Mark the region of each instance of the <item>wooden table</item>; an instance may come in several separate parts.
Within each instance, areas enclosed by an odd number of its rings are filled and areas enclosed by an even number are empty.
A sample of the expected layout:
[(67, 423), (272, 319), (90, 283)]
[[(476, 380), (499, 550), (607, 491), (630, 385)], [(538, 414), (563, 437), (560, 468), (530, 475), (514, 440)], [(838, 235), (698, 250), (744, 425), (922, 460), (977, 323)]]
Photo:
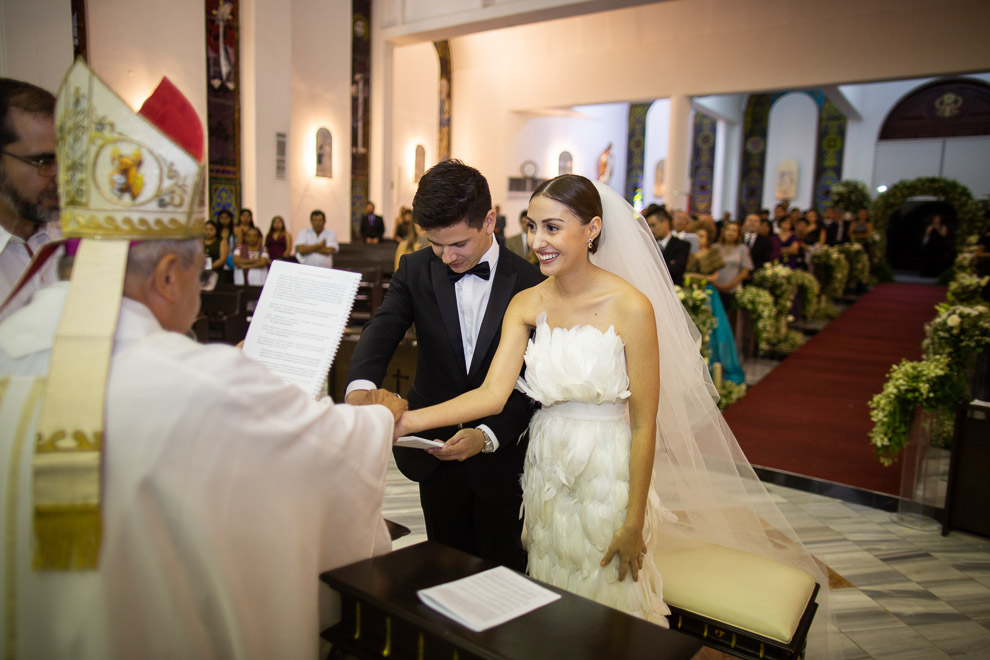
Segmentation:
[(569, 660), (634, 658), (691, 659), (701, 647), (700, 640), (669, 630), (551, 586), (543, 585), (562, 596), (559, 600), (499, 626), (476, 634), (421, 603), (415, 592), (492, 568), (494, 564), (448, 547), (428, 541), (380, 556), (323, 573), (320, 579), (341, 594), (341, 621), (321, 634), (335, 646), (331, 658), (342, 658), (347, 654), (359, 658), (437, 658), (464, 660), (476, 658), (536, 659), (563, 658)]

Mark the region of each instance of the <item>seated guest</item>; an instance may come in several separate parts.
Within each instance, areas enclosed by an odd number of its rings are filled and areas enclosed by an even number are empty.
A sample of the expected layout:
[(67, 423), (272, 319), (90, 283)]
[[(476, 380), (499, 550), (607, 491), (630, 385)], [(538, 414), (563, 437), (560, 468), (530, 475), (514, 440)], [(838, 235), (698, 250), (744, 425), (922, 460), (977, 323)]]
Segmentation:
[(244, 240), (246, 231), (255, 226), (253, 220), (253, 213), (250, 209), (242, 208), (239, 214), (237, 224), (233, 230), (235, 241), (235, 247), (241, 245)]
[(727, 300), (733, 296), (741, 283), (748, 278), (753, 270), (753, 263), (750, 252), (742, 242), (738, 223), (730, 222), (724, 226), (719, 240), (716, 245), (725, 265), (717, 271), (716, 278), (713, 284), (723, 297), (723, 302), (729, 307)]
[(427, 238), (414, 223), (410, 222), (405, 239), (399, 242), (396, 249), (394, 260), (394, 271), (398, 270), (401, 257), (406, 254), (413, 252), (429, 245)]
[(785, 216), (779, 220), (778, 224), (779, 228), (778, 232), (771, 237), (775, 244), (781, 263), (792, 269), (798, 268), (799, 262), (799, 254), (801, 250), (801, 246), (796, 235), (792, 229), (791, 221), (789, 216)]
[[(100, 199), (96, 178), (81, 178), (84, 189), (61, 190), (66, 217), (100, 214), (108, 226), (126, 226), (136, 214), (155, 221), (133, 224), (125, 238), (65, 222), (65, 235), (80, 241), (69, 282), (57, 282), (38, 292), (29, 304), (0, 323), (0, 374), (6, 375), (0, 421), (0, 472), (3, 476), (4, 658), (318, 658), (320, 631), (339, 617), (331, 592), (317, 582), (320, 573), (388, 551), (390, 544), (381, 512), (394, 423), (406, 404), (390, 394), (365, 409), (316, 400), (228, 345), (200, 345), (186, 335), (199, 307), (203, 263), (201, 198), (188, 196), (184, 208), (159, 209), (154, 198), (144, 201)], [(103, 132), (141, 148), (145, 158), (169, 159), (170, 171), (190, 189), (204, 174), (204, 133), (195, 109), (166, 80), (142, 109), (142, 121), (79, 60), (66, 77), (59, 98), (60, 110), (85, 89), (88, 113), (59, 112), (59, 135), (73, 138), (58, 143), (58, 163), (71, 171), (92, 172), (110, 165)], [(84, 369), (95, 346), (103, 346), (103, 368)], [(58, 441), (63, 428), (76, 429), (70, 442)], [(172, 217), (168, 238), (154, 231)], [(88, 342), (73, 341), (83, 330)], [(83, 280), (104, 286), (77, 286)]]
[(869, 218), (869, 211), (864, 208), (858, 210), (856, 219), (848, 224), (849, 241), (859, 243), (866, 247), (873, 232), (873, 228)]
[(311, 212), (310, 221), (312, 226), (303, 230), (299, 233), (296, 243), (296, 255), (299, 262), (305, 264), (329, 268), (333, 267), (333, 254), (338, 250), (339, 246), (335, 232), (325, 227), (326, 221), (324, 212), (318, 209)]
[(359, 228), (359, 234), (363, 242), (370, 244), (377, 244), (384, 235), (385, 228), (382, 216), (375, 214), (375, 207), (374, 203), (369, 201), (366, 206), (365, 213), (360, 219)]
[(821, 225), (819, 219), (819, 215), (816, 209), (812, 208), (807, 210), (804, 217), (807, 222), (807, 227), (802, 241), (806, 247), (813, 248), (825, 244), (825, 230)]
[(715, 275), (725, 264), (720, 251), (710, 244), (708, 228), (698, 227), (696, 234), (699, 249), (689, 255), (686, 267), (685, 278), (702, 279), (713, 281)]
[(215, 271), (219, 274), (223, 269), (226, 261), (229, 255), (229, 247), (227, 241), (222, 240), (219, 236), (219, 226), (213, 221), (206, 221), (204, 229), (204, 250), (209, 261), (208, 269)]
[(528, 209), (523, 209), (520, 213), (518, 220), (520, 229), (519, 233), (506, 238), (504, 244), (511, 251), (524, 258), (529, 259), (531, 250), (529, 249), (527, 231), (527, 213)]
[(644, 217), (649, 225), (653, 234), (657, 241), (673, 281), (678, 286), (683, 285), (683, 279), (691, 247), (689, 243), (673, 235), (671, 231), (671, 218), (664, 206), (653, 204), (644, 210)]
[(292, 252), (292, 241), (291, 236), (286, 230), (284, 220), (281, 216), (274, 216), (272, 220), (268, 233), (265, 238), (265, 248), (271, 260), (284, 260), (290, 256)]
[(262, 286), (267, 277), (270, 261), (269, 256), (262, 243), (261, 231), (256, 227), (251, 227), (245, 232), (243, 243), (235, 249), (233, 260), (235, 265), (234, 276), (234, 284), (241, 285)]
[(698, 244), (697, 239), (691, 227), (692, 219), (689, 214), (683, 211), (674, 211), (672, 218), (672, 234), (679, 239), (684, 240), (690, 243), (692, 252), (698, 250)]
[(760, 216), (754, 213), (746, 216), (743, 226), (743, 243), (748, 248), (753, 266), (751, 271), (759, 270), (766, 263), (772, 261), (774, 246), (772, 241), (760, 232), (761, 222)]
[(394, 225), (393, 241), (399, 243), (407, 237), (412, 225), (412, 210), (406, 206), (402, 206), (397, 214)]

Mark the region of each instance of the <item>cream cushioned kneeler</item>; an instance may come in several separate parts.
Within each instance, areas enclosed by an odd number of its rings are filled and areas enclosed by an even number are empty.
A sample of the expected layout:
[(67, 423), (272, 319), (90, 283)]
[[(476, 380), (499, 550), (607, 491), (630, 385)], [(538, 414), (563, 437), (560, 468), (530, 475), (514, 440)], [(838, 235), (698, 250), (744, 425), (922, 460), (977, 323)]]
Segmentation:
[(663, 579), (663, 598), (668, 604), (786, 644), (790, 642), (816, 586), (815, 580), (805, 571), (762, 557), (745, 552), (711, 544), (657, 553), (655, 560)]

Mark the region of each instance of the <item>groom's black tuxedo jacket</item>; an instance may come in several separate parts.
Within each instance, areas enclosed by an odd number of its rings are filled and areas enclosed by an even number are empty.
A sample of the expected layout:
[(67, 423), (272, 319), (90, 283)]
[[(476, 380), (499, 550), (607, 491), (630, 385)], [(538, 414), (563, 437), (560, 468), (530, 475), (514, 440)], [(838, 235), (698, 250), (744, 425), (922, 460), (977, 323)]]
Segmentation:
[[(477, 341), (470, 370), (466, 370), (454, 286), (447, 276), (448, 268), (430, 249), (422, 249), (402, 257), (382, 304), (365, 327), (352, 357), (347, 380), (369, 380), (380, 386), (392, 355), (410, 325), (415, 324), (417, 343), (417, 363), (415, 379), (407, 397), (411, 408), (420, 408), (442, 402), (481, 386), (498, 347), (503, 317), (510, 300), (517, 293), (542, 281), (543, 276), (536, 267), (504, 247), (499, 253), (488, 305)], [(533, 411), (532, 403), (518, 391), (513, 391), (501, 414), (463, 424), (466, 429), (487, 424), (498, 437), (499, 449), (491, 454), (480, 453), (464, 461), (472, 488), (479, 497), (489, 501), (518, 498), (527, 437), (517, 442), (526, 429)], [(444, 463), (420, 449), (394, 448), (396, 464), (402, 473), (416, 481), (428, 480)], [(421, 432), (422, 437), (447, 440), (457, 432), (456, 426)]]

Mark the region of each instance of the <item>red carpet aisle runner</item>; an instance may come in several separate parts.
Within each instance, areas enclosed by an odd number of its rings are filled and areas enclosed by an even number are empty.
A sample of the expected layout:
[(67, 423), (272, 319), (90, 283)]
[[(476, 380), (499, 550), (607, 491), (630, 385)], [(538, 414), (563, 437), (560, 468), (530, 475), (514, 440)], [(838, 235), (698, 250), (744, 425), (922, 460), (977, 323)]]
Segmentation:
[(871, 424), (868, 403), (873, 395), (880, 392), (890, 367), (902, 359), (919, 360), (925, 324), (935, 316), (934, 305), (944, 300), (946, 288), (925, 285), (886, 283), (876, 286), (755, 385), (744, 397), (725, 411), (725, 417), (752, 464), (895, 495), (899, 493), (900, 463), (885, 469), (878, 461), (868, 440)]

